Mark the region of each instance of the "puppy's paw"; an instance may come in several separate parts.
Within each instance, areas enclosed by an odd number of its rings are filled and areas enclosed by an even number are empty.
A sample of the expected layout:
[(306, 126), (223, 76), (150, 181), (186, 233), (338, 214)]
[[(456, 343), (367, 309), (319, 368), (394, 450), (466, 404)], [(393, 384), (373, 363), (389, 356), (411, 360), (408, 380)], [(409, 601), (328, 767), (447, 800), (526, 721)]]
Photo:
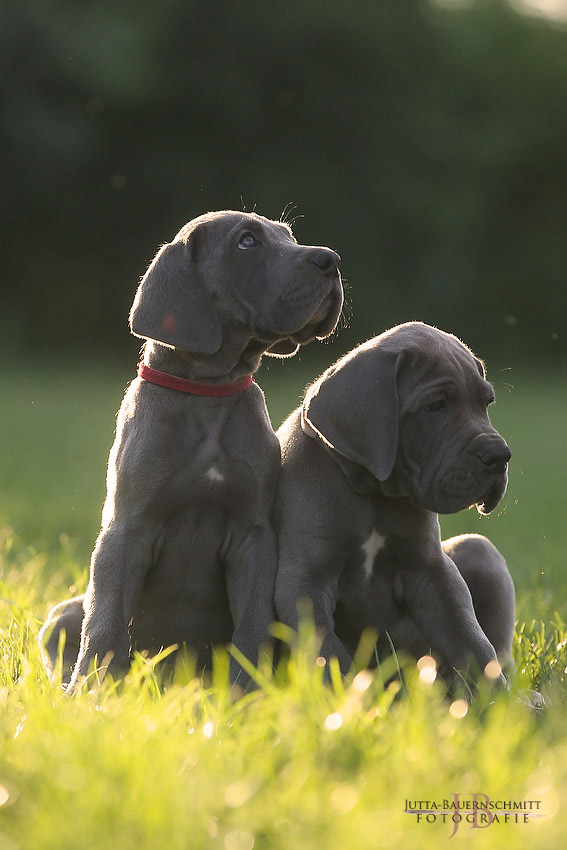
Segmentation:
[(550, 709), (552, 707), (552, 703), (550, 699), (537, 691), (529, 689), (526, 689), (519, 692), (516, 697), (517, 701), (524, 705), (528, 709), (535, 712), (543, 712)]
[(69, 682), (65, 689), (66, 694), (72, 695), (82, 689), (86, 681), (89, 691), (93, 688), (100, 687), (109, 673), (114, 679), (122, 679), (128, 673), (130, 666), (130, 646), (119, 651), (115, 651), (111, 649), (106, 650), (103, 654), (98, 652), (93, 655), (87, 654), (80, 655)]

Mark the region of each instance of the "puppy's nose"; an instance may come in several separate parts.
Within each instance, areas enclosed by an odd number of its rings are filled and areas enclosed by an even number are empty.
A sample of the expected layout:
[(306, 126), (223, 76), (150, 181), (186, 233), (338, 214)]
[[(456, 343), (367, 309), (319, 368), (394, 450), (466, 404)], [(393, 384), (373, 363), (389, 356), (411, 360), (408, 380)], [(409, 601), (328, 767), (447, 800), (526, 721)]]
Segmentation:
[(511, 452), (505, 441), (489, 442), (477, 449), (476, 456), (485, 467), (490, 471), (496, 473), (504, 471), (511, 457)]
[(325, 249), (317, 249), (312, 258), (312, 262), (322, 271), (326, 273), (333, 271), (337, 271), (339, 267), (341, 259), (339, 255), (334, 250), (323, 248)]

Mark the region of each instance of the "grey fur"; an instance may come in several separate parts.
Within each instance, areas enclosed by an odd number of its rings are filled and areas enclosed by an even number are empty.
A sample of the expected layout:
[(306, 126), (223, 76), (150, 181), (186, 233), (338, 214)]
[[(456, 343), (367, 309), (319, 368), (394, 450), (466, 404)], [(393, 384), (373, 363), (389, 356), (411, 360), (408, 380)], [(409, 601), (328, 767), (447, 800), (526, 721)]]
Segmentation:
[(510, 451), (489, 420), (486, 407), (493, 395), (482, 364), (457, 338), (418, 322), (399, 326), (354, 349), (325, 372), (307, 391), (304, 404), (293, 412), (277, 433), (282, 449), (282, 467), (276, 500), (276, 526), (280, 540), (275, 602), (278, 619), (296, 628), (298, 599), (306, 596), (313, 603), (315, 623), (323, 632), (322, 656), (337, 656), (344, 674), (350, 669), (353, 655), (364, 627), (376, 628), (380, 645), (407, 649), (417, 657), (433, 650), (449, 668), (464, 669), (472, 659), (481, 670), (498, 655), (502, 664), (509, 662), (514, 621), (514, 587), (504, 559), (488, 540), (476, 534), (441, 542), (437, 512), (451, 513), (476, 503), (482, 514), (492, 511), (505, 492)]
[[(117, 674), (128, 668), (131, 646), (153, 653), (168, 645), (185, 643), (196, 651), (199, 665), (210, 665), (213, 645), (231, 642), (254, 664), (272, 621), (276, 552), (272, 513), (280, 462), (279, 446), (269, 420), (262, 391), (256, 384), (234, 396), (218, 398), (202, 397), (175, 391), (136, 378), (129, 386), (118, 415), (115, 441), (110, 454), (102, 528), (93, 552), (89, 584), (85, 596), (63, 602), (52, 610), (40, 638), (49, 671), (53, 672), (61, 630), (65, 629), (64, 680), (74, 665), (69, 687), (72, 691), (96, 659)], [(257, 368), (263, 353), (291, 356), (300, 344), (331, 334), (340, 314), (343, 299), (338, 254), (326, 248), (298, 245), (287, 225), (253, 214), (225, 211), (201, 216), (183, 227), (171, 243), (161, 248), (138, 287), (130, 318), (132, 332), (147, 339), (143, 360), (151, 367), (183, 378), (214, 383), (232, 383)], [(233, 679), (243, 672), (233, 663)]]

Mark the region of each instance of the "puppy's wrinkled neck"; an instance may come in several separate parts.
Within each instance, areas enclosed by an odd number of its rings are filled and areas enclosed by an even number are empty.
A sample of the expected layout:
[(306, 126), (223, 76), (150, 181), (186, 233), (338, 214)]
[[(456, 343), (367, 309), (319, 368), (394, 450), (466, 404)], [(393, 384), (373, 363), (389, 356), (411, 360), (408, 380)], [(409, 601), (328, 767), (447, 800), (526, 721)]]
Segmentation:
[(390, 477), (381, 483), (370, 471), (363, 466), (347, 458), (321, 440), (313, 429), (309, 427), (309, 423), (304, 423), (303, 429), (306, 434), (317, 441), (322, 449), (328, 453), (344, 474), (352, 490), (358, 493), (372, 495), (377, 497), (398, 498), (408, 498), (408, 492), (401, 477), (395, 467)]

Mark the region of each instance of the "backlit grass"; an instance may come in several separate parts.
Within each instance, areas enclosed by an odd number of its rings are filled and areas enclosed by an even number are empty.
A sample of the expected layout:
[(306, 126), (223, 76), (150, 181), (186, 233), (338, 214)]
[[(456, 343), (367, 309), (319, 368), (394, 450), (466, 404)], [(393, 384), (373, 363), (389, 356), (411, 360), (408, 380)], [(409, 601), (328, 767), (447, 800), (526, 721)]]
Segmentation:
[[(228, 687), (226, 658), (220, 653), (211, 683), (203, 683), (185, 666), (165, 689), (152, 660), (137, 658), (126, 686), (91, 679), (79, 695), (69, 700), (45, 677), (36, 643), (38, 630), (51, 604), (85, 588), (87, 561), (100, 519), (106, 458), (112, 439), (114, 416), (129, 375), (112, 369), (89, 373), (69, 365), (57, 372), (30, 367), (3, 380), (0, 458), (0, 660), (0, 850), (42, 850), (46, 848), (216, 848), (228, 850), (327, 848), (345, 850), (379, 847), (436, 848), (450, 837), (455, 824), (404, 813), (407, 802), (470, 799), (472, 793), (485, 794), (493, 801), (538, 801), (543, 817), (517, 823), (461, 824), (453, 840), (490, 848), (561, 848), (566, 834), (567, 740), (567, 638), (562, 505), (566, 460), (562, 443), (567, 404), (550, 381), (520, 376), (512, 393), (495, 381), (498, 397), (492, 420), (508, 439), (514, 453), (506, 503), (488, 519), (479, 519), (473, 511), (442, 519), (446, 535), (473, 529), (489, 535), (508, 558), (518, 587), (518, 617), (515, 647), (517, 674), (511, 694), (490, 695), (484, 688), (472, 707), (453, 706), (438, 681), (428, 685), (403, 658), (385, 662), (381, 672), (342, 682), (335, 670), (330, 686), (317, 662), (317, 642), (309, 627), (292, 648), (291, 659), (274, 673), (266, 664), (258, 673), (260, 688), (235, 702)], [(293, 406), (312, 375), (305, 368), (274, 364), (260, 376), (276, 426)], [(551, 704), (545, 712), (530, 711), (522, 701), (528, 688), (542, 689)], [(396, 676), (396, 661), (403, 665), (404, 686)]]

